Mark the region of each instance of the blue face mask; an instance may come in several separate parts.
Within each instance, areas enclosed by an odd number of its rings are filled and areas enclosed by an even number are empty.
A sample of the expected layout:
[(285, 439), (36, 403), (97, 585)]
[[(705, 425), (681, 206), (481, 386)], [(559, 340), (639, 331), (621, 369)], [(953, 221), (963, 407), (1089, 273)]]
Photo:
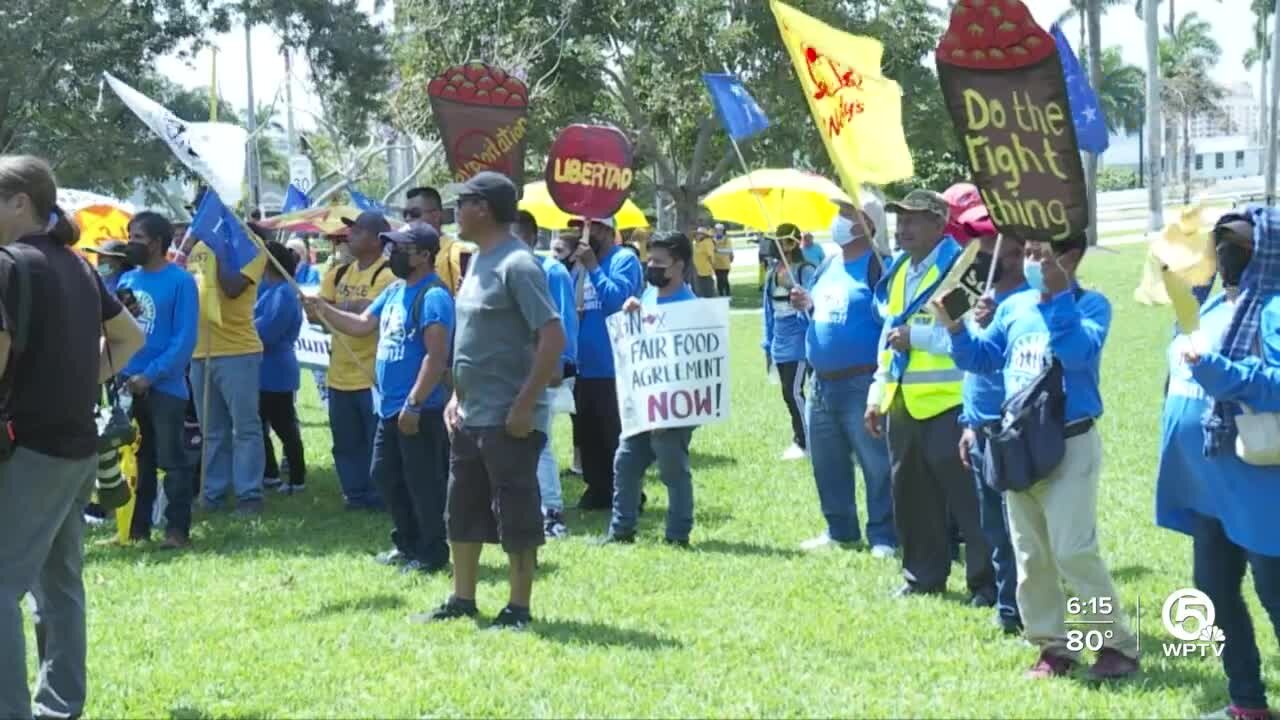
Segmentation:
[(1025, 279), (1028, 285), (1042, 294), (1047, 292), (1044, 280), (1041, 261), (1028, 259), (1024, 259), (1023, 271)]

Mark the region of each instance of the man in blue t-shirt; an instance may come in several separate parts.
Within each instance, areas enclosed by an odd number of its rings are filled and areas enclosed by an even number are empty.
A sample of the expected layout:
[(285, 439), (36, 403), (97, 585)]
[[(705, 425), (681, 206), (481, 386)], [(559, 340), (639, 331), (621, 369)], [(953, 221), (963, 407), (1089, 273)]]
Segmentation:
[(888, 446), (884, 439), (872, 437), (863, 422), (868, 390), (873, 382), (879, 339), (883, 323), (874, 301), (874, 288), (882, 272), (881, 262), (874, 252), (869, 233), (875, 233), (869, 217), (864, 214), (858, 223), (858, 208), (844, 206), (832, 225), (831, 235), (842, 254), (827, 258), (819, 267), (810, 288), (793, 288), (790, 299), (795, 309), (809, 314), (804, 355), (814, 374), (812, 396), (806, 406), (806, 425), (809, 438), (809, 451), (821, 509), (827, 524), (826, 532), (802, 544), (804, 550), (815, 550), (838, 544), (847, 546), (861, 539), (855, 490), (854, 459), (862, 469), (867, 510), (866, 538), (876, 558), (893, 558), (897, 542), (894, 525)]
[(143, 211), (132, 218), (128, 227), (130, 239), (123, 252), (136, 268), (120, 277), (118, 293), (132, 296), (131, 307), (136, 307), (146, 340), (143, 349), (128, 362), (124, 372), (130, 392), (135, 396), (132, 411), (140, 429), (141, 443), (138, 453), (138, 490), (129, 537), (142, 541), (150, 537), (153, 506), (157, 496), (158, 470), (164, 471), (166, 537), (162, 548), (181, 549), (190, 545), (191, 505), (195, 489), (195, 469), (184, 446), (183, 427), (189, 395), (185, 374), (195, 346), (198, 318), (198, 291), (191, 275), (166, 259), (174, 235), (171, 223), (161, 215)]
[[(610, 529), (602, 544), (634, 544), (637, 520), (641, 505), (643, 479), (650, 465), (657, 461), (661, 479), (668, 489), (669, 498), (664, 542), (677, 547), (688, 547), (694, 518), (693, 490), (688, 449), (695, 426), (643, 432), (621, 440), (616, 455), (615, 464), (616, 473)], [(691, 241), (680, 232), (649, 241), (645, 276), (648, 286), (641, 299), (629, 298), (622, 308), (624, 312), (637, 312), (646, 307), (698, 299), (684, 281), (693, 253)]]
[(1104, 409), (1099, 390), (1101, 355), (1113, 315), (1108, 300), (1099, 293), (1080, 289), (1075, 273), (1087, 247), (1084, 235), (1058, 243), (1028, 243), (1024, 257), (1024, 273), (1029, 289), (1000, 303), (988, 328), (980, 330), (950, 318), (940, 299), (931, 302), (931, 312), (945, 324), (951, 336), (951, 355), (957, 367), (972, 373), (989, 373), (1003, 369), (1005, 396), (1010, 397), (1032, 384), (1055, 360), (1062, 365), (1065, 399), (1064, 423), (1065, 455), (1054, 471), (1023, 491), (1006, 493), (1008, 529), (1017, 565), (1017, 598), (1027, 640), (1040, 649), (1039, 659), (1026, 675), (1035, 679), (1071, 674), (1080, 653), (1068, 647), (1063, 581), (1077, 597), (1087, 599), (1085, 621), (1107, 625), (1108, 632), (1090, 674), (1095, 680), (1129, 677), (1138, 671), (1137, 638), (1128, 626), (1122, 603), (1100, 551), (1097, 528), (1097, 501), (1102, 462), (1102, 441), (1095, 424)]
[(447, 570), (449, 555), (444, 519), (447, 492), (446, 459), (447, 436), (442, 413), (447, 398), (444, 381), (449, 362), (455, 310), (452, 297), (433, 269), (440, 242), (438, 231), (424, 223), (415, 223), (399, 231), (381, 234), (380, 239), (391, 247), (390, 268), (399, 281), (390, 285), (361, 315), (340, 311), (317, 297), (306, 301), (340, 332), (361, 338), (379, 332), (375, 369), (380, 422), (374, 439), (372, 476), (393, 519), (393, 548), (380, 556), (380, 562), (430, 574)]
[[(574, 280), (563, 263), (555, 257), (543, 256), (540, 261), (547, 278), (548, 290), (555, 305), (565, 332), (565, 347), (561, 357), (561, 379), (559, 385), (547, 389), (553, 411), (557, 404), (554, 399), (561, 393), (572, 394), (576, 378), (577, 340), (579, 320), (576, 306)], [(552, 447), (550, 427), (551, 414), (548, 414), (547, 427), (538, 428), (548, 437), (539, 457), (537, 472), (544, 518), (544, 534), (549, 539), (560, 538), (569, 535), (564, 516), (563, 496), (558, 467)], [(532, 249), (536, 246), (539, 227), (532, 213), (521, 209), (513, 226), (514, 233)]]
[(607, 510), (611, 508), (614, 489), (614, 460), (621, 432), (621, 420), (617, 400), (612, 349), (604, 318), (621, 310), (627, 299), (638, 295), (643, 288), (642, 270), (636, 254), (617, 246), (613, 219), (592, 220), (587, 236), (575, 252), (575, 260), (586, 270), (578, 342), (578, 379), (575, 386), (575, 402), (584, 480), (587, 488), (578, 506), (584, 510)]

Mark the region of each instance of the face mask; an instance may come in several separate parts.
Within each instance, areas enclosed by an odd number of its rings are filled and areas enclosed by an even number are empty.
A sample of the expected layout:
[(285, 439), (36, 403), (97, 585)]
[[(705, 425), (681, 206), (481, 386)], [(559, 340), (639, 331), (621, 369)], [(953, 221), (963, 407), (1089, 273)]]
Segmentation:
[(665, 288), (671, 281), (667, 274), (669, 268), (652, 266), (646, 266), (645, 280), (649, 284), (659, 288)]
[(147, 244), (138, 242), (129, 242), (126, 246), (124, 252), (126, 261), (132, 265), (140, 267), (146, 265), (149, 261), (151, 257), (151, 253), (150, 248)]
[(114, 276), (117, 274), (117, 270), (114, 266), (100, 262), (97, 266), (97, 271), (100, 276), (104, 278), (109, 278)]
[(854, 221), (841, 215), (837, 215), (833, 221), (831, 228), (831, 233), (833, 241), (842, 247), (854, 242), (854, 232), (855, 225)]
[(1023, 264), (1024, 277), (1029, 287), (1036, 290), (1042, 294), (1047, 292), (1042, 271), (1042, 263), (1038, 260), (1024, 259)]
[(1227, 241), (1216, 244), (1216, 251), (1219, 269), (1225, 287), (1239, 287), (1245, 270), (1251, 258), (1250, 250), (1234, 242)]
[(400, 279), (406, 279), (412, 274), (413, 270), (410, 261), (410, 254), (404, 251), (392, 251), (389, 261), (390, 269), (395, 276)]

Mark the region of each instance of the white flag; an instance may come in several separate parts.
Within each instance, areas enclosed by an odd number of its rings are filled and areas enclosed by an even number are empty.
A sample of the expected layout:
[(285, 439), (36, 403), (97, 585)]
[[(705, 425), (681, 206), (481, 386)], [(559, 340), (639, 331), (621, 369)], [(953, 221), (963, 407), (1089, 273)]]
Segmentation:
[(241, 200), (245, 166), (245, 152), (248, 136), (243, 128), (227, 123), (189, 123), (180, 119), (163, 106), (108, 73), (103, 74), (116, 94), (151, 130), (165, 142), (180, 161), (204, 180), (219, 196), (226, 206), (233, 206)]

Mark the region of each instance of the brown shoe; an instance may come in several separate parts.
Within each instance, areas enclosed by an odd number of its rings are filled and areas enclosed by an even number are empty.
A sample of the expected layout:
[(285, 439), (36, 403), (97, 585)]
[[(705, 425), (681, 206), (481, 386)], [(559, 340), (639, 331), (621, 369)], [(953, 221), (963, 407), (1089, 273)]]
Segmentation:
[(1099, 653), (1095, 662), (1088, 672), (1089, 679), (1097, 681), (1103, 681), (1127, 678), (1137, 673), (1139, 669), (1139, 664), (1137, 660), (1126, 656), (1113, 648), (1103, 648)]
[(1077, 664), (1074, 660), (1056, 655), (1048, 650), (1043, 650), (1037, 662), (1025, 674), (1026, 678), (1035, 680), (1066, 676), (1070, 674)]
[(166, 532), (165, 540), (160, 544), (160, 549), (165, 550), (182, 550), (190, 548), (191, 544), (189, 536), (185, 533), (175, 530), (171, 530)]

